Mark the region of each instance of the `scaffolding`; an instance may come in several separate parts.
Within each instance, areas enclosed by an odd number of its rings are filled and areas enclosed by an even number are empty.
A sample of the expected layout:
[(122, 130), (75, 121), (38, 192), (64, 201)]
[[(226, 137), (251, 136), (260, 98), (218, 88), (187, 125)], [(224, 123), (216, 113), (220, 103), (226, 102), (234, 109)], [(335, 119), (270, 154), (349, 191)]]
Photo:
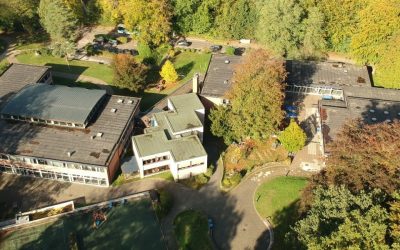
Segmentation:
[(342, 100), (344, 99), (343, 94), (343, 90), (331, 87), (323, 86), (312, 86), (292, 85), (287, 85), (286, 90), (286, 92), (298, 93), (303, 94), (311, 95), (326, 96), (330, 97), (333, 99)]

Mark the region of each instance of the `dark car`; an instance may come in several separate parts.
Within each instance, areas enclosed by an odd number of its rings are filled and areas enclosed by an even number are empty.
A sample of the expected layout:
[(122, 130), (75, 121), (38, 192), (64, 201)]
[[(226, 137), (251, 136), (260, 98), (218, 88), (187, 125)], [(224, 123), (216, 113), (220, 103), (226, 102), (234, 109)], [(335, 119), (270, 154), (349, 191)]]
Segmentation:
[(190, 43), (188, 41), (184, 40), (181, 40), (177, 42), (177, 45), (181, 46), (185, 46), (186, 47), (190, 46)]
[(132, 56), (136, 56), (139, 55), (138, 51), (134, 49), (130, 49), (130, 53)]
[(211, 52), (217, 52), (221, 50), (222, 48), (222, 46), (220, 45), (214, 45), (210, 46), (210, 48)]

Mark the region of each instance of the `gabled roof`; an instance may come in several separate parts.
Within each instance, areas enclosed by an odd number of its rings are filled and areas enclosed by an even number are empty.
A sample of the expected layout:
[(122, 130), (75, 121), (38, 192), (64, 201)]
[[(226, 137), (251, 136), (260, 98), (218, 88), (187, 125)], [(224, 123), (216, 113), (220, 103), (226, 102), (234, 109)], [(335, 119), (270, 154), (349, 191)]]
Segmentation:
[(21, 90), (7, 102), (1, 111), (2, 114), (47, 120), (60, 121), (81, 124), (87, 124), (90, 113), (95, 109), (95, 107), (106, 94), (106, 90), (91, 90), (83, 88), (75, 88), (59, 85), (37, 84), (29, 84)]

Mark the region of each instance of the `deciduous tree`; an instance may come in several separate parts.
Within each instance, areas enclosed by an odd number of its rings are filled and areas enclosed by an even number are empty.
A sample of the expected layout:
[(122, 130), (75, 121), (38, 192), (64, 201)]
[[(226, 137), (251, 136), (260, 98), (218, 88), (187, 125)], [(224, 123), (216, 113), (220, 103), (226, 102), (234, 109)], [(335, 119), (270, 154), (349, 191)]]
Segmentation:
[(328, 188), (323, 188), (319, 187), (315, 190), (312, 205), (305, 218), (297, 222), (293, 228), (292, 235), (295, 239), (297, 250), (301, 246), (306, 249), (389, 249), (389, 245), (385, 240), (388, 234), (388, 220), (389, 216), (387, 210), (381, 203), (385, 198), (385, 194), (379, 190), (374, 190), (368, 193), (363, 191), (355, 195), (343, 186), (337, 187), (332, 186)]
[(114, 72), (114, 77), (113, 84), (120, 87), (129, 89), (136, 92), (144, 88), (147, 69), (145, 66), (136, 62), (133, 56), (125, 54), (119, 54), (114, 56), (112, 67)]
[(381, 0), (379, 1), (370, 1), (366, 8), (362, 10), (358, 13), (359, 22), (357, 26), (357, 32), (354, 33), (351, 44), (352, 53), (360, 63), (376, 63), (380, 61), (382, 53), (384, 53), (386, 43), (392, 39), (393, 35), (400, 32), (400, 0)]
[(289, 126), (285, 128), (285, 129), (279, 136), (279, 140), (286, 149), (290, 152), (294, 153), (298, 151), (304, 147), (307, 137), (305, 133), (302, 129), (297, 123), (297, 122), (292, 119), (290, 122)]
[(270, 53), (264, 50), (258, 49), (250, 52), (237, 67), (232, 82), (233, 82), (231, 90), (227, 93), (227, 97), (230, 101), (230, 105), (225, 108), (219, 108), (210, 117), (214, 127), (214, 132), (219, 136), (223, 136), (226, 142), (233, 141), (240, 142), (248, 138), (255, 139), (260, 139), (269, 138), (271, 134), (275, 133), (283, 118), (283, 112), (281, 108), (284, 96), (284, 81), (286, 74), (282, 60), (271, 57)]
[(400, 88), (400, 59), (399, 61), (400, 55), (400, 34), (399, 34), (386, 44), (384, 46), (379, 62), (375, 66), (375, 72), (374, 81), (375, 85), (384, 87), (389, 88)]
[(40, 22), (44, 28), (50, 36), (53, 42), (57, 43), (72, 42), (76, 39), (77, 33), (78, 18), (77, 17), (72, 10), (68, 8), (63, 0), (40, 0), (39, 10)]
[(178, 75), (174, 67), (174, 66), (171, 61), (167, 60), (162, 67), (162, 68), (160, 72), (161, 77), (168, 83), (173, 83), (177, 81), (178, 79)]

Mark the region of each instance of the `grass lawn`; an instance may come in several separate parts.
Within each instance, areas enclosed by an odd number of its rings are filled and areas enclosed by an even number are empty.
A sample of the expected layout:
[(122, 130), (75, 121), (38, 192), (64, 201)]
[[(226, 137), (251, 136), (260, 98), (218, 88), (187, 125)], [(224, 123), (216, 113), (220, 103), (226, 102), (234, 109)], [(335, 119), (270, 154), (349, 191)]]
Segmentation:
[[(112, 186), (119, 186), (124, 184), (133, 182), (137, 181), (142, 180), (139, 176), (135, 177), (126, 178), (122, 175), (124, 174), (120, 174), (114, 181), (112, 184)], [(143, 178), (146, 179), (163, 179), (168, 181), (172, 181), (174, 180), (172, 175), (170, 171), (164, 171), (164, 172), (150, 176), (146, 177)]]
[(254, 202), (257, 210), (261, 217), (266, 218), (268, 217), (273, 224), (274, 228), (275, 243), (273, 246), (274, 249), (285, 249), (284, 242), (284, 236), (289, 231), (289, 227), (294, 222), (296, 214), (297, 204), (301, 194), (301, 190), (307, 185), (307, 179), (298, 177), (278, 177), (260, 185), (255, 193)]
[(3, 73), (8, 66), (9, 64), (7, 60), (5, 59), (1, 60), (0, 61), (0, 75)]
[(0, 39), (0, 54), (2, 54), (6, 49), (7, 45), (6, 41)]
[(152, 209), (150, 200), (144, 199), (137, 201), (129, 200), (127, 204), (117, 206), (106, 212), (106, 220), (99, 228), (93, 228), (93, 223), (92, 212), (79, 212), (52, 222), (29, 228), (25, 228), (2, 235), (0, 248), (5, 250), (12, 249), (71, 249), (69, 246), (69, 240), (71, 233), (76, 234), (76, 241), (78, 245), (78, 249), (166, 249), (163, 244), (159, 225), (156, 220), (155, 214)]
[(204, 250), (213, 249), (211, 240), (208, 234), (208, 226), (207, 217), (200, 212), (192, 210), (187, 210), (177, 215), (174, 220), (174, 230), (175, 234), (178, 244), (179, 249), (194, 249)]
[(93, 62), (81, 61), (77, 60), (73, 60), (69, 62), (70, 66), (68, 66), (65, 59), (46, 55), (37, 56), (32, 53), (25, 53), (17, 56), (17, 60), (22, 63), (38, 65), (44, 65), (51, 66), (54, 71), (67, 73), (79, 75), (83, 74), (84, 75), (97, 78), (102, 80), (108, 83), (112, 83), (113, 74), (112, 69), (106, 65)]

